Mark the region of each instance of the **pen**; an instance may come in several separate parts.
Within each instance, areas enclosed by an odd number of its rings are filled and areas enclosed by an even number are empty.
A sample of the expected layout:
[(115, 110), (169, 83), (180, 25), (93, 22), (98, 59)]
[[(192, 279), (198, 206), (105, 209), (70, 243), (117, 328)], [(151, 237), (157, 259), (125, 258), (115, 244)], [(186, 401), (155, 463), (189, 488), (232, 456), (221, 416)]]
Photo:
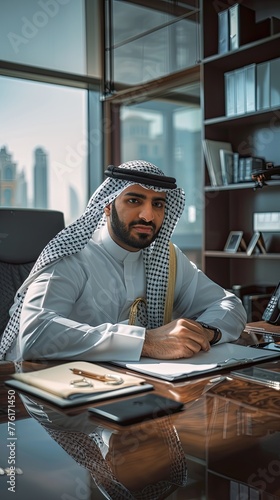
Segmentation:
[(277, 348), (280, 349), (280, 344), (279, 344), (272, 342), (263, 342), (265, 343), (261, 343), (250, 346), (250, 347), (257, 348), (261, 348), (269, 346), (271, 347), (271, 349)]
[(266, 346), (270, 344), (272, 342), (260, 342), (262, 343), (253, 344), (255, 345), (250, 345), (250, 347), (257, 348), (261, 348)]
[(109, 374), (99, 375), (92, 372), (85, 371), (77, 368), (70, 368), (73, 374), (92, 379), (96, 380), (112, 385), (119, 385), (123, 383), (124, 382), (122, 378), (120, 376), (116, 375)]

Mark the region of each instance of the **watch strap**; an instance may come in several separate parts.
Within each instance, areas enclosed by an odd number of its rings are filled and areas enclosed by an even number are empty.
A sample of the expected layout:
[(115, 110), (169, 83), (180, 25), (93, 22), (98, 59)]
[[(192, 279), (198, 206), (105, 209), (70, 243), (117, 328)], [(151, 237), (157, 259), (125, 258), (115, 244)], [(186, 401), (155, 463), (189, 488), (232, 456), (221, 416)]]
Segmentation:
[(203, 328), (212, 330), (214, 333), (214, 335), (211, 341), (209, 341), (210, 345), (214, 345), (215, 344), (221, 339), (222, 335), (222, 333), (220, 329), (216, 327), (209, 325), (203, 322), (198, 321), (197, 323), (199, 323)]

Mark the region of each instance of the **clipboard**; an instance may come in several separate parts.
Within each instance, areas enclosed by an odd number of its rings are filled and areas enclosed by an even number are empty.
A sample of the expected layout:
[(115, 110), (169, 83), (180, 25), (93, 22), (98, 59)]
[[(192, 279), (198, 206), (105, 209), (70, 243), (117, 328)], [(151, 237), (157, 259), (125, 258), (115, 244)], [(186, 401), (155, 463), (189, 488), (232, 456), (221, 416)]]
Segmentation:
[(115, 361), (113, 364), (147, 375), (169, 381), (174, 381), (191, 378), (200, 375), (206, 375), (213, 372), (218, 372), (226, 368), (230, 368), (251, 363), (255, 363), (264, 360), (274, 358), (280, 358), (280, 352), (258, 349), (252, 347), (229, 343), (224, 343), (215, 345), (207, 352), (201, 351), (190, 358), (185, 358), (177, 360), (163, 360), (152, 358), (146, 358), (142, 357), (139, 361), (133, 362), (126, 361), (124, 362)]

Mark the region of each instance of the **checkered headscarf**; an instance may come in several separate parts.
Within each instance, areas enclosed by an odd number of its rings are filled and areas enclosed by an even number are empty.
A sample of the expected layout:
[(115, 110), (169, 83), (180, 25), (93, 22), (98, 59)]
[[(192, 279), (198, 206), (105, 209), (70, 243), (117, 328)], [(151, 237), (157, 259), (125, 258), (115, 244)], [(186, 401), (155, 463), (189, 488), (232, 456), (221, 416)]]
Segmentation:
[[(5, 354), (12, 345), (19, 332), (19, 323), (22, 305), (28, 286), (43, 270), (57, 260), (74, 254), (82, 250), (90, 239), (94, 231), (106, 223), (106, 217), (103, 209), (112, 202), (123, 190), (138, 182), (109, 177), (104, 181), (91, 197), (84, 213), (74, 222), (65, 228), (48, 243), (37, 260), (29, 276), (18, 291), (12, 315), (2, 336), (0, 347), (0, 359), (4, 359)], [(147, 323), (142, 325), (151, 328), (155, 328), (163, 325), (165, 298), (167, 287), (169, 264), (169, 241), (180, 217), (184, 209), (185, 197), (183, 190), (179, 188), (170, 189), (147, 185), (140, 183), (144, 187), (159, 192), (166, 192), (166, 198), (165, 217), (161, 228), (155, 241), (148, 247), (143, 250), (143, 254), (146, 276)], [(123, 164), (118, 168), (133, 170), (149, 174), (164, 176), (163, 172), (156, 166), (146, 161), (130, 161)]]

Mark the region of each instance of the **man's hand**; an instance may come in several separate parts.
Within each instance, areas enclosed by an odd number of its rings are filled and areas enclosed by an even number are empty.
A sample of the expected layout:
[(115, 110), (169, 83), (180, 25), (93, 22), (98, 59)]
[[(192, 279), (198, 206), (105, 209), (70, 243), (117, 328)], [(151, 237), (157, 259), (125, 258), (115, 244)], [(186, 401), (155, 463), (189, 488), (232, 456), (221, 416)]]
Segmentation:
[(182, 319), (175, 320), (161, 327), (146, 331), (146, 336), (142, 352), (142, 356), (150, 357), (160, 359), (172, 359), (187, 358), (191, 357), (200, 350), (207, 351), (211, 348), (209, 343), (213, 336), (213, 331), (204, 329), (200, 324), (192, 320), (181, 318)]

